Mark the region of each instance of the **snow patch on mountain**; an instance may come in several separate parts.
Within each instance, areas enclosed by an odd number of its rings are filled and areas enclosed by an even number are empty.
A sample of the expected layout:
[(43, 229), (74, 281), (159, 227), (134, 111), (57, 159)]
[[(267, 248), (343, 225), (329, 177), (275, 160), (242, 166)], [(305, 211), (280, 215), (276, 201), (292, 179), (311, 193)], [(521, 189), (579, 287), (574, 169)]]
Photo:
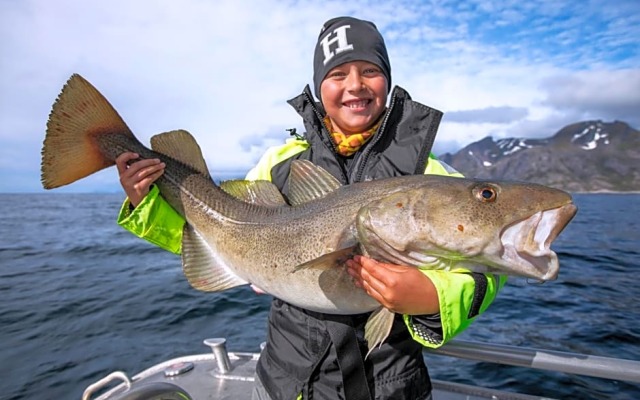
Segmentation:
[(596, 123), (588, 126), (581, 131), (573, 135), (571, 142), (574, 143), (579, 144), (582, 149), (589, 150), (593, 150), (597, 148), (599, 144), (607, 145), (610, 143), (609, 138), (609, 132), (604, 131), (603, 127), (601, 123)]

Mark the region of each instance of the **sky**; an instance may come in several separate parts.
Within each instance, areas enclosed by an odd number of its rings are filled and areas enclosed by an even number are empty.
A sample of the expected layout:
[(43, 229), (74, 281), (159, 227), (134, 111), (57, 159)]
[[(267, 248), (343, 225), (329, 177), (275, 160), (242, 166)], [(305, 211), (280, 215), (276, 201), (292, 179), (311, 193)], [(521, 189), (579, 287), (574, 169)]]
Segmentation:
[[(460, 1), (455, 0), (411, 1), (351, 1), (129, 0), (90, 1), (76, 0), (0, 0), (0, 193), (44, 192), (40, 182), (41, 151), (51, 106), (70, 75), (77, 72), (96, 86), (117, 110), (137, 137), (147, 145), (152, 135), (180, 128), (191, 132), (198, 141), (214, 178), (242, 177), (269, 147), (283, 143), (289, 136), (287, 129), (304, 130), (300, 117), (285, 101), (301, 93), (306, 84), (312, 84), (313, 52), (322, 23), (331, 18), (346, 15), (373, 21), (385, 38), (391, 62), (393, 84), (408, 90), (414, 100), (445, 112), (433, 151), (436, 155), (456, 151), (487, 136), (532, 138), (549, 137), (568, 124), (585, 120), (623, 121), (640, 130), (640, 0)], [(115, 167), (107, 169), (56, 191), (67, 192), (122, 192)]]

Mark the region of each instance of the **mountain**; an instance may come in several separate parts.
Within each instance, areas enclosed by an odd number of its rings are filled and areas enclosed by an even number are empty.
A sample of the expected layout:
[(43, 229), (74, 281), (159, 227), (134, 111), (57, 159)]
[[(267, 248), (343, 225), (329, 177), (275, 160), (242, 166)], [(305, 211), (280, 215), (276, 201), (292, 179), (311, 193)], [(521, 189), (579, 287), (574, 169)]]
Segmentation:
[(634, 129), (624, 122), (616, 121), (609, 123), (598, 121), (585, 121), (566, 126), (549, 138), (538, 139), (513, 138), (494, 140), (491, 136), (471, 144), (454, 154), (446, 153), (439, 158), (468, 177), (526, 181), (539, 183), (573, 192), (626, 191), (640, 191), (640, 131)]

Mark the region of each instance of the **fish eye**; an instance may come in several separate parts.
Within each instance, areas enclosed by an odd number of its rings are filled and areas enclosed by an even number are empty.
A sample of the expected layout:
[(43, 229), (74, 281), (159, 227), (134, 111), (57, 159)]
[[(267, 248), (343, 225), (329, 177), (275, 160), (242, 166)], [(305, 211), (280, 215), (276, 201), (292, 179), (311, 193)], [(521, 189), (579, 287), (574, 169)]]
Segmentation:
[(484, 202), (493, 202), (495, 201), (497, 197), (497, 193), (496, 189), (490, 186), (484, 186), (486, 187), (481, 187), (477, 188), (476, 195), (476, 197), (480, 200)]

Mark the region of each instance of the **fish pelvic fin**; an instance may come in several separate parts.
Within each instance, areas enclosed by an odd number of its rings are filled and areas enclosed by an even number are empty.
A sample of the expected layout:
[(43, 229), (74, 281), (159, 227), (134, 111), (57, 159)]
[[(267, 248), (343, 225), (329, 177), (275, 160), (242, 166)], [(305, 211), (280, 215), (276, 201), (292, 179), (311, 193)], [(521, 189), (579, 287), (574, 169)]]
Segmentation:
[(251, 181), (245, 180), (228, 180), (220, 183), (220, 188), (232, 196), (245, 202), (272, 207), (278, 207), (287, 205), (286, 201), (276, 186), (271, 182), (264, 180)]
[(42, 185), (47, 190), (65, 185), (90, 175), (104, 168), (114, 165), (116, 159), (101, 153), (95, 137), (107, 134), (117, 134), (129, 136), (134, 136), (123, 120), (103, 95), (92, 85), (78, 74), (73, 74), (66, 83), (53, 105), (47, 124), (46, 134), (42, 149), (41, 178)]
[(200, 147), (193, 136), (185, 130), (176, 130), (158, 134), (153, 136), (150, 141), (152, 150), (170, 157), (192, 168), (205, 176), (211, 178), (208, 168)]
[(208, 292), (217, 292), (248, 284), (248, 282), (237, 276), (211, 248), (201, 235), (189, 224), (185, 224), (183, 229), (182, 250), (182, 263), (183, 271), (190, 285), (197, 290)]
[(366, 359), (371, 352), (377, 347), (379, 348), (389, 335), (391, 331), (395, 317), (395, 314), (391, 311), (383, 307), (381, 307), (373, 312), (365, 324), (365, 339), (367, 340), (368, 348), (369, 349), (364, 359)]
[(317, 199), (321, 198), (343, 186), (337, 179), (324, 169), (315, 165), (309, 161), (305, 160), (295, 160), (291, 163), (289, 183), (289, 200), (292, 205), (299, 205)]

